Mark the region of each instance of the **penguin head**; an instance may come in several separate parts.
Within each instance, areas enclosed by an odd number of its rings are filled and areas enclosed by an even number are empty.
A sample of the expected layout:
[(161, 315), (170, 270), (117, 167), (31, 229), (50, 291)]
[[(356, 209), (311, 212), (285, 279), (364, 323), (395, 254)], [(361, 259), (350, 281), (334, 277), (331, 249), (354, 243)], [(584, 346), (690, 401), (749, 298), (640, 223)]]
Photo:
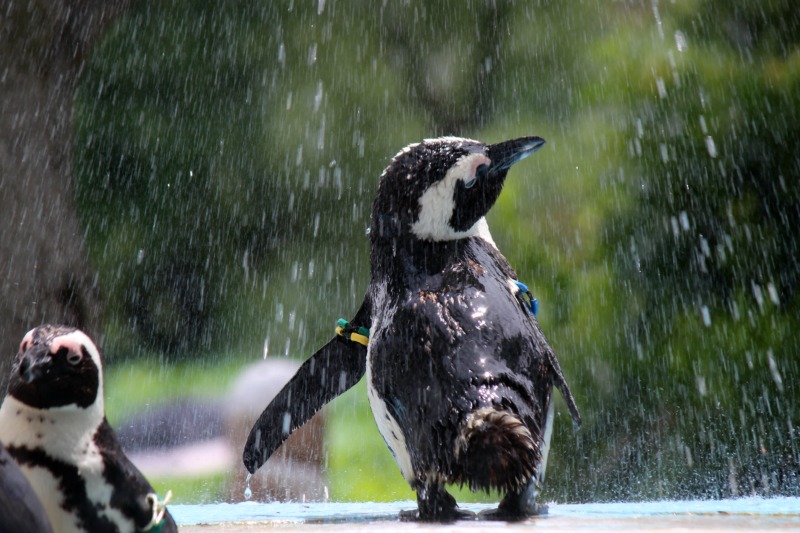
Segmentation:
[(46, 324), (33, 329), (24, 336), (13, 364), (8, 389), (8, 394), (24, 404), (37, 409), (46, 409), (62, 407), (86, 408), (99, 405), (102, 410), (102, 365), (99, 351), (92, 340), (84, 333), (78, 329)]
[(539, 150), (545, 141), (538, 137), (525, 137), (488, 145), (474, 140), (452, 137), (442, 137), (407, 146), (394, 157), (381, 176), (371, 215), (371, 235), (375, 238), (396, 238), (405, 236), (432, 241), (449, 241), (476, 235), (480, 229), (480, 222), (497, 200), (510, 166)]

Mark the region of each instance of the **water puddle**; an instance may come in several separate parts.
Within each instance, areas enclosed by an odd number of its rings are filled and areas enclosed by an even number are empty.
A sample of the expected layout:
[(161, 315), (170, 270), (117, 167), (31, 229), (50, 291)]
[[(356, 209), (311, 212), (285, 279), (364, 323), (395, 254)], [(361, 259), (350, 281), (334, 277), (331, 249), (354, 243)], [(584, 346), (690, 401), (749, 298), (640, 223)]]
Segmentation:
[[(544, 529), (551, 531), (659, 531), (664, 530), (729, 531), (800, 530), (800, 498), (793, 497), (771, 498), (752, 497), (728, 500), (642, 502), (638, 503), (549, 504), (548, 514), (520, 523), (508, 524), (504, 522), (466, 521), (444, 526), (399, 522), (398, 515), (400, 511), (415, 508), (415, 502), (369, 503), (268, 503), (246, 502), (235, 504), (186, 505), (171, 505), (170, 510), (183, 532), (218, 531), (235, 532), (289, 529), (315, 530), (322, 526), (334, 530), (382, 530), (446, 531), (458, 529), (487, 531), (510, 527)], [(487, 504), (465, 504), (461, 508), (476, 512), (493, 507)]]

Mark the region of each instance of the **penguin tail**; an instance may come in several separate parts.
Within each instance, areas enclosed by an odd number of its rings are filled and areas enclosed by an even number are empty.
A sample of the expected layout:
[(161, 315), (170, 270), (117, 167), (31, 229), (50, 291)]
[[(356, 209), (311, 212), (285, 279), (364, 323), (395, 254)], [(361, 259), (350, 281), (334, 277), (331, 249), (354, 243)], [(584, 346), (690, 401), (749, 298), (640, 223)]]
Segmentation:
[(497, 489), (503, 492), (516, 492), (522, 489), (535, 474), (540, 455), (540, 451), (529, 429), (518, 416), (508, 411), (489, 407), (479, 409), (470, 413), (463, 424), (456, 444), (455, 455), (456, 461), (460, 466), (460, 482), (469, 486), (472, 491)]

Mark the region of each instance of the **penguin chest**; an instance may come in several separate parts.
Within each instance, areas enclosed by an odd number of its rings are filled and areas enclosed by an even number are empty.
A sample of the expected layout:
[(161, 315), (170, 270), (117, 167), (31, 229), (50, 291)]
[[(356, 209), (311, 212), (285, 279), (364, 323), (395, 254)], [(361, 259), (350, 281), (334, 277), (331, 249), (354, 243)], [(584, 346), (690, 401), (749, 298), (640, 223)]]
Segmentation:
[(94, 438), (97, 428), (89, 428), (84, 417), (79, 416), (78, 411), (39, 410), (28, 407), (8, 396), (0, 409), (0, 421), (3, 425), (0, 437), (9, 452), (20, 465), (22, 471), (41, 501), (53, 526), (54, 531), (64, 533), (79, 533), (91, 530), (81, 515), (81, 509), (91, 509), (92, 518), (97, 515), (113, 522), (121, 533), (134, 532), (134, 526), (120, 511), (110, 506), (113, 488), (104, 478), (105, 464), (101, 451)]
[(45, 510), (49, 520), (55, 532), (82, 532), (78, 518), (75, 514), (68, 510), (64, 500), (65, 496), (60, 486), (60, 480), (51, 469), (44, 466), (32, 466), (24, 465), (20, 468), (39, 498)]
[[(107, 520), (115, 525), (119, 533), (134, 532), (134, 524), (110, 504), (113, 488), (104, 478), (105, 465), (99, 449), (91, 439), (87, 439), (80, 450), (75, 450), (76, 463), (56, 460), (48, 460), (39, 465), (33, 464), (25, 467), (24, 472), (42, 501), (55, 530), (62, 532), (87, 532), (93, 530), (85, 522), (79, 507), (91, 508), (101, 522)], [(79, 503), (75, 496), (82, 496), (86, 499)], [(41, 449), (45, 454), (50, 457), (47, 449)]]
[(385, 399), (377, 388), (372, 371), (372, 355), (368, 346), (366, 377), (369, 404), (380, 433), (393, 456), (403, 476), (409, 484), (413, 484), (416, 479), (410, 454), (404, 434), (400, 425), (390, 412)]

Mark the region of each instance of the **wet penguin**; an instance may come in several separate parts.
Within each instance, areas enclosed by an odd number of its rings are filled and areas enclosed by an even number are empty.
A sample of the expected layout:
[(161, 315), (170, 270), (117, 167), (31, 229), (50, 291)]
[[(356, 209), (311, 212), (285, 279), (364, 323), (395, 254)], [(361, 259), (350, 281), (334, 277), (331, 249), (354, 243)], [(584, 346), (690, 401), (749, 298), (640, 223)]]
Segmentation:
[(0, 440), (19, 466), (43, 505), (55, 532), (90, 532), (95, 533), (148, 531), (165, 533), (178, 531), (176, 525), (151, 486), (124, 454), (104, 414), (102, 365), (99, 351), (91, 339), (82, 331), (67, 327), (44, 325), (29, 331), (23, 339), (13, 365), (7, 394), (0, 409)]
[[(451, 521), (463, 516), (445, 484), (462, 484), (474, 490), (498, 490), (505, 495), (491, 518), (518, 519), (537, 514), (536, 493), (544, 478), (553, 418), (552, 386), (559, 388), (576, 423), (581, 419), (556, 357), (521, 295), (515, 272), (497, 248), (484, 217), (499, 196), (509, 168), (545, 144), (539, 137), (527, 137), (490, 145), (468, 139), (445, 137), (410, 145), (395, 156), (382, 175), (372, 209), (370, 239), (371, 280), (364, 302), (345, 332), (313, 355), (255, 423), (243, 455), (246, 466), (252, 473), (292, 431), (328, 401), (366, 375), (369, 400), (378, 428), (404, 476), (417, 494), (419, 519)], [(360, 325), (370, 329), (366, 348), (352, 341), (352, 329)]]

